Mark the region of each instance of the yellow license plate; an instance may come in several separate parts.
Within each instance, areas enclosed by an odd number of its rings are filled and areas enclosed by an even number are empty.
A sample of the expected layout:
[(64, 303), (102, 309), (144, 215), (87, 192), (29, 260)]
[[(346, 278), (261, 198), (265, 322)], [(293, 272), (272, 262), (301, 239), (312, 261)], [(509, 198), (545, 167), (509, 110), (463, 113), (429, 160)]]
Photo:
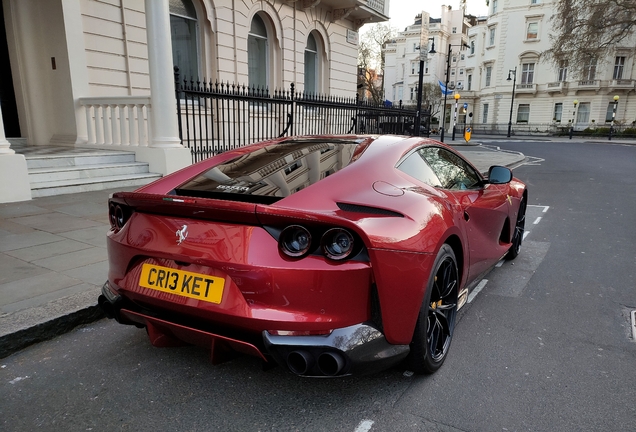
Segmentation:
[(139, 285), (146, 288), (190, 298), (218, 304), (221, 302), (224, 285), (224, 279), (219, 277), (210, 276), (197, 273), (163, 267), (145, 263), (142, 268)]

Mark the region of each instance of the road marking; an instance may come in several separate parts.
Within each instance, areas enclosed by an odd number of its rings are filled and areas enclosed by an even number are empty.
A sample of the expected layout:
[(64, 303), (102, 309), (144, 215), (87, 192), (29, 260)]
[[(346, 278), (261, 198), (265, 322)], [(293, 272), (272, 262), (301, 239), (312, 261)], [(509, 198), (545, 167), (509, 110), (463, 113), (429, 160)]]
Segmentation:
[(483, 279), (475, 288), (471, 293), (468, 298), (467, 302), (470, 304), (479, 293), (485, 287), (489, 280)]
[(544, 209), (541, 211), (544, 213), (546, 213), (547, 212), (550, 207), (551, 206), (535, 205), (528, 204), (527, 207), (535, 207)]
[(357, 427), (354, 432), (368, 432), (371, 428), (374, 423), (374, 421), (370, 420), (362, 420)]
[(533, 224), (536, 225), (541, 221), (542, 217), (537, 217), (537, 218), (534, 222)]
[(631, 312), (631, 316), (632, 332), (632, 336), (634, 341), (636, 341), (636, 310), (635, 310)]
[(499, 261), (499, 262), (494, 266), (498, 268), (500, 267), (504, 264), (505, 260), (503, 259)]
[(525, 231), (523, 236), (523, 240), (525, 240), (525, 238), (529, 235), (530, 231)]

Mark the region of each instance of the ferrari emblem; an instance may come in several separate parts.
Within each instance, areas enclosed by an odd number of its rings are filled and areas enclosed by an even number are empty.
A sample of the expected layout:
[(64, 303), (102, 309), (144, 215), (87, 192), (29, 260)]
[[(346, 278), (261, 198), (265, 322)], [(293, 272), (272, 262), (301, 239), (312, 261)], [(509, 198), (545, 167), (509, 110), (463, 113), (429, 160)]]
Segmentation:
[(507, 199), (510, 205), (512, 205), (512, 200), (510, 195), (507, 195)]
[(188, 236), (187, 225), (183, 225), (180, 229), (175, 232), (175, 234), (177, 237), (177, 244), (180, 245), (187, 237)]

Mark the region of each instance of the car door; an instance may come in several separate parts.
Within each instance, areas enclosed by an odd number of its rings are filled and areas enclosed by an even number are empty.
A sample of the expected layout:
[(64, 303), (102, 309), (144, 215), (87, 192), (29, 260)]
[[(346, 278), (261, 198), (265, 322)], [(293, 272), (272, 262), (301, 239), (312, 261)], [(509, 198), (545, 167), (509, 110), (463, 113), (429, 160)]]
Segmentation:
[(473, 167), (456, 153), (441, 147), (428, 147), (421, 150), (422, 155), (440, 180), (441, 188), (455, 197), (463, 212), (464, 227), (460, 227), (465, 232), (468, 243), (469, 257), (468, 255), (469, 270), (468, 279), (472, 280), (496, 263), (505, 253), (509, 245), (501, 243), (501, 234), (507, 219), (510, 202), (506, 193), (508, 185), (487, 184)]

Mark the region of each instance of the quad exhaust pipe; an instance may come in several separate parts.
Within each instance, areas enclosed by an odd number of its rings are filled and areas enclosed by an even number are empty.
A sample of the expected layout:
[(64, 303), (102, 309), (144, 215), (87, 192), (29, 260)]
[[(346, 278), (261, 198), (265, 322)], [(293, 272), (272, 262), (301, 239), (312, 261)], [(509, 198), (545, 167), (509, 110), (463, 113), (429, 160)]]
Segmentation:
[(294, 373), (298, 375), (305, 375), (313, 367), (314, 363), (314, 358), (309, 352), (302, 350), (297, 351), (293, 351), (288, 355), (287, 360), (287, 364), (290, 370)]
[[(287, 357), (287, 365), (290, 371), (298, 375), (317, 375), (313, 370), (316, 363), (316, 358), (310, 352), (303, 350), (296, 350), (289, 353)], [(336, 376), (342, 371), (346, 364), (344, 357), (340, 353), (327, 351), (319, 354), (317, 360), (317, 368), (320, 374), (326, 376)]]
[(338, 375), (345, 365), (345, 361), (343, 357), (339, 354), (334, 352), (323, 352), (318, 358), (318, 367), (321, 373), (327, 376), (334, 376)]

